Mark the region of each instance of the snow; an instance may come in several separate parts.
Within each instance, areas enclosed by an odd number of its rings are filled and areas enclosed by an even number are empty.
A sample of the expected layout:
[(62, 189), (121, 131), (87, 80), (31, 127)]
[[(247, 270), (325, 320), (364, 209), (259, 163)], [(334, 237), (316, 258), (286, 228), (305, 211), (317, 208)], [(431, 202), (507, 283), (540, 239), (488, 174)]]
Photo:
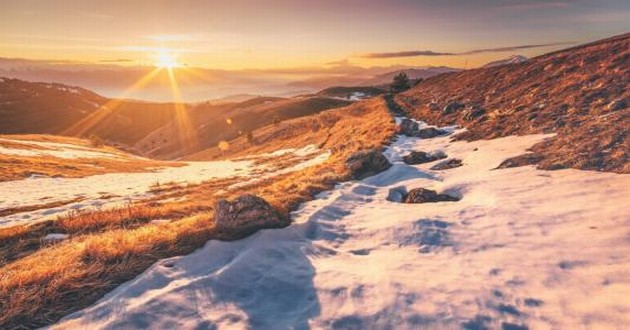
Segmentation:
[[(260, 180), (302, 169), (325, 161), (329, 156), (330, 152), (318, 150), (314, 145), (300, 149), (280, 150), (279, 154), (293, 153), (297, 156), (310, 156), (306, 160), (281, 169), (273, 170), (262, 175), (255, 174), (261, 170), (270, 169), (267, 165), (256, 165), (254, 160), (191, 162), (186, 162), (180, 167), (168, 167), (156, 169), (152, 172), (126, 173), (112, 173), (76, 178), (55, 178), (35, 175), (23, 180), (0, 182), (0, 210), (75, 200), (81, 198), (79, 202), (70, 202), (65, 205), (52, 208), (43, 208), (32, 211), (15, 213), (0, 218), (0, 228), (52, 219), (76, 209), (111, 207), (154, 196), (150, 189), (157, 184), (175, 183), (188, 184), (195, 184), (210, 180), (234, 177), (243, 177), (243, 182), (230, 188), (235, 188), (254, 183)], [(37, 142), (39, 145), (52, 143)], [(69, 153), (67, 149), (61, 152)], [(76, 151), (83, 155), (82, 151)]]
[(27, 157), (43, 157), (48, 156), (67, 159), (86, 158), (119, 158), (141, 158), (132, 155), (120, 153), (110, 150), (96, 151), (92, 148), (72, 144), (51, 142), (33, 141), (29, 141), (13, 139), (0, 138), (0, 142), (4, 141), (27, 146), (34, 146), (39, 148), (33, 149), (25, 149), (9, 148), (0, 146), (0, 154)]
[[(630, 219), (622, 206), (626, 204), (630, 178), (626, 175), (575, 170), (541, 171), (531, 166), (494, 170), (504, 159), (518, 155), (550, 135), (530, 135), (472, 142), (451, 142), (448, 137), (425, 139), (400, 137), (385, 153), (395, 164), (388, 170), (365, 180), (345, 183), (305, 204), (293, 214), (294, 224), (284, 229), (265, 230), (242, 240), (231, 242), (209, 241), (204, 247), (189, 255), (160, 261), (133, 280), (120, 286), (91, 307), (66, 317), (54, 328), (125, 329), (175, 328), (261, 329), (312, 328), (410, 329), (414, 328), (499, 328), (522, 324), (534, 329), (614, 328), (630, 323), (628, 230)], [(404, 204), (386, 201), (391, 188), (423, 187), (462, 196), (462, 201), (422, 204)], [(398, 159), (411, 150), (441, 151), (463, 160), (464, 166), (444, 171), (430, 171), (431, 163), (415, 166), (404, 165)]]
[(70, 236), (68, 234), (56, 233), (50, 233), (52, 234), (48, 234), (42, 239), (47, 242), (56, 241), (61, 241), (66, 239)]

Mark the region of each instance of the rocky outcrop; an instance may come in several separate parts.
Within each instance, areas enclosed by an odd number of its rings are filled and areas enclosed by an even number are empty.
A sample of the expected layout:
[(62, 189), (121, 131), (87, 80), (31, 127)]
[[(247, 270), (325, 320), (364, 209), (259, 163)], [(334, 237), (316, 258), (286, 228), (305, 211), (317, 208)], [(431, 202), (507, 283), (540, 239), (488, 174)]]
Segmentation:
[(443, 170), (450, 169), (462, 166), (463, 164), (462, 160), (453, 158), (439, 163), (435, 165), (430, 168), (432, 170)]
[(460, 198), (453, 196), (445, 194), (439, 194), (433, 190), (422, 188), (411, 189), (402, 202), (407, 203), (424, 203), (437, 202), (450, 201), (452, 202), (461, 200)]
[(439, 152), (429, 153), (421, 151), (413, 151), (402, 158), (405, 164), (412, 165), (416, 165), (435, 161), (441, 159), (448, 157), (443, 152)]
[(370, 150), (360, 151), (352, 155), (347, 159), (346, 164), (351, 173), (353, 179), (360, 180), (367, 177), (375, 175), (390, 168), (391, 164), (384, 155), (380, 151), (373, 149)]
[(243, 237), (265, 228), (278, 228), (283, 227), (289, 224), (289, 219), (283, 216), (278, 212), (265, 200), (257, 196), (249, 194), (245, 194), (232, 201), (228, 201), (224, 199), (219, 200), (215, 206), (214, 217), (216, 227), (219, 232), (235, 238)]

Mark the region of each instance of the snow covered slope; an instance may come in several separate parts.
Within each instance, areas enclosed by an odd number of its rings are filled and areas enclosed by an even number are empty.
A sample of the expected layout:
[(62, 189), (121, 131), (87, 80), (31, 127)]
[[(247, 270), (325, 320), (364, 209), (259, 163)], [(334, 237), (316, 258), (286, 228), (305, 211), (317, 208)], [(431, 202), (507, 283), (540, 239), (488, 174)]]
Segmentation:
[[(575, 170), (541, 171), (530, 166), (494, 170), (504, 159), (524, 153), (527, 148), (548, 137), (542, 134), (470, 142), (450, 142), (448, 136), (425, 140), (401, 137), (385, 153), (395, 163), (388, 171), (361, 181), (345, 183), (307, 203), (294, 213), (294, 224), (284, 229), (265, 230), (240, 241), (229, 242), (211, 241), (193, 254), (161, 261), (133, 280), (119, 287), (93, 306), (65, 318), (53, 328), (163, 329), (167, 328), (270, 329), (302, 328), (363, 329), (459, 328), (480, 329), (485, 327), (515, 329), (526, 325), (533, 329), (619, 328), (630, 323), (628, 231), (630, 220), (624, 209), (630, 178), (626, 175)], [(461, 201), (423, 204), (405, 204), (387, 201), (390, 188), (411, 188), (423, 187), (463, 197)], [(399, 158), (411, 150), (430, 151), (443, 150), (448, 156), (462, 159), (464, 166), (442, 171), (429, 170), (434, 163), (412, 166), (401, 163)]]
[[(156, 196), (152, 190), (161, 184), (195, 184), (211, 180), (237, 177), (242, 178), (233, 188), (253, 183), (263, 179), (295, 171), (323, 162), (329, 157), (330, 153), (321, 151), (312, 144), (301, 149), (284, 149), (268, 154), (255, 155), (247, 159), (195, 162), (171, 162), (172, 166), (162, 166), (137, 172), (118, 172), (74, 178), (35, 176), (22, 180), (0, 181), (0, 228), (52, 219), (65, 214), (72, 210), (110, 207)], [(49, 142), (19, 141), (19, 143), (30, 144), (47, 149), (13, 149), (0, 147), (0, 154), (11, 152), (21, 156), (51, 156), (75, 160), (86, 159), (85, 164), (90, 164), (90, 158), (120, 158), (120, 161), (129, 161), (136, 156), (112, 151), (101, 152), (75, 145)], [(294, 164), (290, 162), (280, 168), (256, 163), (257, 160), (271, 159), (289, 154), (302, 160)], [(2, 215), (3, 211), (10, 214)], [(54, 207), (49, 206), (56, 203)]]

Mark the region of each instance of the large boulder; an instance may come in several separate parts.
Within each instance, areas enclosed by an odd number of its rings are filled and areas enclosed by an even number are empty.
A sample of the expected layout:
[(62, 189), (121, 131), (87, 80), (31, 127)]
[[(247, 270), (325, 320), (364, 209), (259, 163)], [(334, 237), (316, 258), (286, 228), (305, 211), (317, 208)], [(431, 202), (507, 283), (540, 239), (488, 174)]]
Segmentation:
[(253, 233), (261, 229), (270, 228), (279, 228), (288, 225), (289, 220), (278, 212), (265, 200), (257, 196), (249, 194), (245, 194), (231, 201), (223, 199), (219, 200), (215, 206), (214, 217), (217, 229), (222, 233), (230, 237), (239, 238)]
[(375, 175), (390, 168), (391, 164), (383, 154), (380, 151), (373, 149), (360, 151), (350, 156), (346, 161), (347, 166), (351, 173), (353, 179), (360, 180), (367, 177)]
[(416, 165), (435, 161), (441, 159), (443, 159), (447, 157), (445, 153), (441, 152), (428, 153), (423, 151), (413, 151), (402, 158), (405, 164), (412, 165)]
[(422, 188), (417, 188), (409, 191), (409, 192), (405, 197), (403, 201), (405, 203), (426, 203), (433, 202), (452, 201), (452, 202), (461, 200), (460, 198), (453, 196), (445, 194), (439, 194), (433, 190)]

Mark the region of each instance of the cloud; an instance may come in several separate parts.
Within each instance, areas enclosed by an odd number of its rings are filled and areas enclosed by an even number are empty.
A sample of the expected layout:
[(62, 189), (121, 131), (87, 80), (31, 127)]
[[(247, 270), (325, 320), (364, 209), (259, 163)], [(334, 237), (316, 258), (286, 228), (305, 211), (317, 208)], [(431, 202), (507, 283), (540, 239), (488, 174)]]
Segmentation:
[(372, 53), (362, 55), (359, 57), (366, 58), (376, 59), (410, 57), (427, 56), (445, 56), (470, 55), (484, 53), (488, 53), (509, 52), (526, 49), (549, 47), (563, 45), (574, 44), (571, 42), (559, 42), (557, 43), (539, 44), (521, 45), (515, 46), (480, 49), (457, 53), (440, 52), (429, 50), (408, 51), (396, 52)]
[(511, 10), (535, 10), (546, 9), (565, 8), (569, 7), (571, 4), (567, 2), (561, 1), (545, 1), (539, 2), (528, 2), (508, 4), (499, 5), (498, 8), (502, 9)]
[(102, 63), (125, 63), (134, 62), (134, 60), (130, 59), (103, 59), (105, 60), (100, 60), (97, 62)]
[(325, 63), (324, 65), (331, 66), (347, 66), (351, 65), (350, 61), (347, 59), (343, 59), (341, 60), (333, 61)]
[(367, 58), (374, 58), (378, 59), (385, 58), (395, 58), (406, 57), (429, 56), (442, 56), (457, 55), (453, 53), (436, 52), (429, 50), (423, 50), (421, 51), (410, 51), (394, 52), (376, 53), (372, 53), (366, 54), (360, 57)]
[(457, 55), (469, 55), (483, 53), (507, 52), (509, 52), (526, 49), (548, 47), (564, 45), (573, 44), (572, 42), (560, 42), (558, 43), (538, 44), (524, 45), (505, 47), (482, 49), (474, 50), (466, 52), (460, 53)]

